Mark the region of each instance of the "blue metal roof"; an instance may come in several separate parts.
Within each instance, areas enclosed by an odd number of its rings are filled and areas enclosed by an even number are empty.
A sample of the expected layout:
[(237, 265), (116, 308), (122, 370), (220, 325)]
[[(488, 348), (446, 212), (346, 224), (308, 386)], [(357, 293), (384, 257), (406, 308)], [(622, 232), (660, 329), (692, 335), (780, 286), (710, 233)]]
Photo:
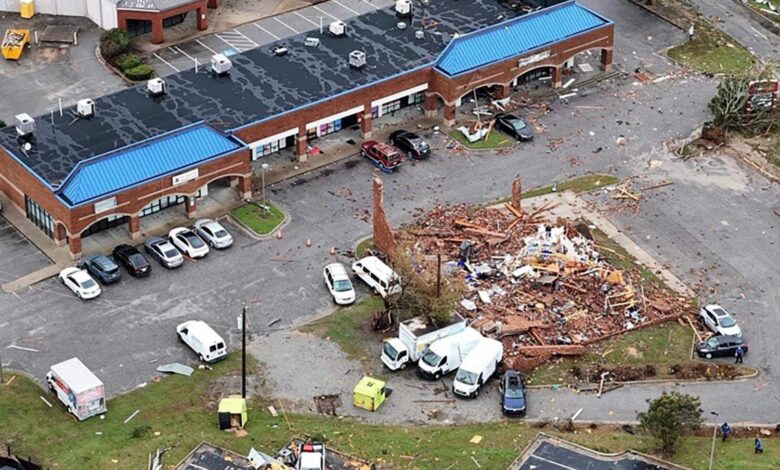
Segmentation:
[(495, 62), (503, 60), (593, 29), (611, 23), (608, 19), (602, 17), (575, 2), (571, 1), (498, 24), (492, 27), (465, 35), (452, 40), (439, 57), (436, 68), (450, 76), (456, 75)]
[(244, 147), (237, 140), (225, 135), (202, 123), (195, 124), (148, 141), (111, 152), (80, 162), (63, 183), (58, 193), (63, 200), (74, 206), (167, 174), (178, 171)]

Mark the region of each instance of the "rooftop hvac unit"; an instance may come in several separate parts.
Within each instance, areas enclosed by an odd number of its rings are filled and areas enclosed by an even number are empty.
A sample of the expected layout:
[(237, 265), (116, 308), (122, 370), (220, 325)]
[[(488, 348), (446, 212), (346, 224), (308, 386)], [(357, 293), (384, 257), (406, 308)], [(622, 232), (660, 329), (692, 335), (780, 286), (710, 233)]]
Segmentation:
[(147, 81), (147, 86), (146, 86), (148, 94), (153, 97), (163, 96), (166, 92), (166, 84), (164, 80), (160, 78), (154, 78)]
[(318, 38), (312, 37), (307, 37), (304, 42), (305, 46), (312, 47), (317, 47), (320, 45), (320, 41)]
[(346, 33), (346, 24), (342, 21), (335, 21), (329, 24), (329, 31), (331, 35), (338, 37), (344, 36)]
[(406, 29), (407, 25), (405, 22), (402, 21), (397, 23), (397, 28), (401, 30), (402, 30)]
[(93, 100), (89, 99), (82, 99), (77, 102), (77, 112), (80, 117), (85, 118), (92, 118), (95, 114), (95, 104)]
[(362, 68), (366, 63), (366, 53), (359, 50), (354, 50), (349, 55), (349, 66), (356, 68)]
[(417, 30), (415, 33), (415, 38), (418, 39), (423, 39), (425, 35), (423, 30)]
[(211, 61), (211, 68), (214, 73), (218, 75), (223, 75), (227, 74), (232, 67), (232, 62), (225, 55), (220, 53), (212, 56)]
[(412, 12), (412, 0), (397, 0), (395, 6), (395, 10), (397, 15), (402, 16), (411, 16)]
[(35, 129), (35, 121), (30, 115), (26, 113), (22, 113), (15, 116), (15, 125), (18, 136), (27, 136), (32, 134)]
[(277, 46), (272, 49), (272, 55), (277, 56), (284, 56), (288, 54), (288, 49), (284, 47), (280, 46)]

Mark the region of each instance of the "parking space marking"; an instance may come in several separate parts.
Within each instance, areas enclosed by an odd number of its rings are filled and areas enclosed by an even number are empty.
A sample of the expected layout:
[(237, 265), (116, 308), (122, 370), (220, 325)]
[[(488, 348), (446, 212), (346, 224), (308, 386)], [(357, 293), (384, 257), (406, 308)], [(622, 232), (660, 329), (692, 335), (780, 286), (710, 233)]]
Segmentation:
[(303, 19), (314, 25), (316, 28), (320, 28), (322, 25), (317, 23), (295, 11), (294, 14)]
[(373, 4), (366, 0), (361, 0), (365, 3), (370, 6), (374, 9), (378, 9), (378, 7), (377, 7)]
[(534, 454), (532, 454), (528, 457), (537, 459), (548, 463), (567, 470), (577, 470), (576, 468), (570, 467), (566, 465), (538, 456)]
[(313, 5), (313, 9), (315, 9), (320, 12), (332, 18), (336, 21), (341, 21), (340, 19), (325, 11), (315, 5)]
[(198, 39), (196, 39), (195, 42), (196, 42), (203, 47), (210, 51), (214, 54), (217, 54), (217, 52), (213, 49), (208, 46)]
[(337, 0), (332, 0), (333, 2), (334, 3), (351, 12), (355, 15), (358, 16), (361, 14), (357, 12), (357, 11), (345, 5)]
[(254, 45), (254, 47), (259, 47), (259, 44), (238, 30), (237, 29), (233, 29), (234, 32), (244, 38), (245, 40)]
[(175, 46), (171, 49), (175, 52), (183, 54), (185, 56), (194, 62), (197, 62), (197, 59), (194, 57), (188, 54), (182, 50), (177, 46)]
[(157, 53), (153, 53), (154, 58), (155, 57), (163, 63), (177, 72), (180, 72), (180, 70), (169, 62), (164, 59), (159, 55)]
[(273, 33), (269, 31), (263, 27), (256, 23), (253, 23), (253, 25), (257, 27), (257, 28), (273, 37), (276, 40), (281, 40), (281, 38)]
[(289, 25), (280, 20), (278, 17), (274, 17), (273, 19), (277, 21), (279, 23), (291, 30), (296, 34), (300, 34), (300, 32), (296, 30)]

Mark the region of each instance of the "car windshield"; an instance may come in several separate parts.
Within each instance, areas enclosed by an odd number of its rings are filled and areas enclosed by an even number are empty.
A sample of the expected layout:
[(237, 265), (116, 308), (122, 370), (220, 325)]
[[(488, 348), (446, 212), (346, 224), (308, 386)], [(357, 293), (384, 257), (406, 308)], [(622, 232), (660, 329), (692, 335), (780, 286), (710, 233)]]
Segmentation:
[(86, 279), (81, 283), (81, 287), (85, 289), (89, 289), (95, 287), (96, 284), (94, 280), (90, 279)]
[(129, 256), (129, 258), (130, 262), (134, 265), (138, 266), (142, 266), (146, 264), (146, 260), (145, 259), (142, 255), (138, 254), (133, 254)]
[(224, 238), (228, 236), (228, 235), (227, 231), (220, 229), (215, 232), (214, 235), (215, 238)]
[(514, 119), (510, 121), (510, 122), (515, 129), (517, 130), (521, 130), (527, 127), (526, 123), (522, 120), (518, 119)]
[(428, 365), (432, 367), (436, 367), (440, 364), (441, 357), (434, 352), (429, 349), (426, 349), (422, 357), (423, 361)]
[(167, 258), (175, 258), (178, 254), (178, 252), (177, 251), (173, 249), (169, 249), (169, 250), (164, 251), (164, 256)]
[(391, 360), (395, 360), (398, 356), (398, 352), (389, 342), (384, 344), (383, 350), (384, 354), (390, 358)]
[(455, 380), (464, 384), (469, 385), (475, 385), (478, 375), (475, 373), (467, 371), (463, 369), (459, 369), (456, 376)]
[(710, 348), (715, 348), (719, 346), (719, 342), (717, 338), (716, 337), (712, 337), (706, 342), (707, 346), (712, 347)]
[(719, 324), (723, 327), (732, 327), (736, 325), (736, 322), (732, 317), (728, 316), (729, 317), (724, 317), (719, 319)]
[(505, 398), (523, 398), (523, 391), (518, 379), (516, 378), (510, 378), (508, 382), (507, 387), (505, 393)]
[(344, 292), (352, 290), (352, 286), (350, 281), (347, 279), (343, 279), (345, 280), (336, 280), (334, 283), (334, 290), (337, 292)]
[(199, 240), (201, 239), (191, 232), (188, 232), (183, 234), (183, 235), (187, 241), (188, 244), (194, 248), (199, 248), (205, 245), (204, 244), (201, 240)]
[(107, 258), (99, 258), (95, 261), (103, 271), (110, 274), (117, 271), (118, 267), (112, 262)]

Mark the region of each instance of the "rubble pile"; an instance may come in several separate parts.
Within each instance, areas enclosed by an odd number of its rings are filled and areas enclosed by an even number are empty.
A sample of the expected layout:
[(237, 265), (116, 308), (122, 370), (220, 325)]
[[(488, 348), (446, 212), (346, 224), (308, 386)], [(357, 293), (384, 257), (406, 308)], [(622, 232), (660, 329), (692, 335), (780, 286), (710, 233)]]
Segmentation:
[(546, 212), (554, 206), (548, 204), (526, 214), (508, 203), (504, 208), (477, 208), (465, 205), (438, 206), (419, 217), (416, 223), (398, 234), (399, 240), (413, 256), (427, 258), (440, 253), (447, 272), (462, 279), (467, 287), (459, 308), (483, 334), (501, 339), (505, 347), (505, 366), (526, 371), (544, 362), (554, 355), (575, 355), (583, 353), (587, 345), (630, 330), (660, 323), (681, 316), (688, 307), (686, 300), (652, 283), (642, 282), (639, 270), (617, 270), (602, 255), (587, 225), (560, 218), (547, 221)]

